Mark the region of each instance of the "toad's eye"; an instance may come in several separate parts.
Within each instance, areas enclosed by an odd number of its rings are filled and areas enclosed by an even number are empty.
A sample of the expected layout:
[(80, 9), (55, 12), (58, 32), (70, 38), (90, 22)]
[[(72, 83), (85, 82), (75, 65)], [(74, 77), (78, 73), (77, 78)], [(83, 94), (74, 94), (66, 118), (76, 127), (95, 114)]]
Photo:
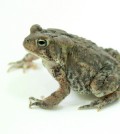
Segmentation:
[(47, 46), (47, 41), (46, 40), (38, 39), (36, 42), (37, 46), (42, 46), (40, 47), (44, 46), (42, 47)]

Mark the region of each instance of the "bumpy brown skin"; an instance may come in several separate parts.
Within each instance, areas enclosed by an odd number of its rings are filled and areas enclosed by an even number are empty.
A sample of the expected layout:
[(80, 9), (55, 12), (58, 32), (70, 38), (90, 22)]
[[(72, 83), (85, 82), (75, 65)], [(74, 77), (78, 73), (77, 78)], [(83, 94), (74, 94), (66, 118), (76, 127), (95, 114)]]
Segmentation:
[[(50, 108), (60, 103), (70, 92), (71, 88), (81, 94), (91, 94), (95, 95), (98, 99), (92, 102), (88, 105), (83, 106), (78, 109), (91, 108), (95, 108), (100, 109), (107, 104), (117, 100), (120, 96), (120, 54), (116, 51), (112, 49), (104, 49), (98, 46), (94, 43), (90, 41), (75, 35), (69, 34), (63, 30), (55, 29), (43, 29), (38, 25), (33, 25), (30, 30), (30, 35), (26, 37), (23, 44), (26, 49), (31, 53), (27, 54), (23, 60), (20, 62), (24, 64), (32, 63), (32, 61), (40, 57), (42, 60), (44, 65), (56, 80), (59, 82), (60, 88), (55, 92), (46, 98), (42, 100), (35, 99), (34, 97), (30, 97), (30, 106), (38, 106), (42, 108)], [(18, 68), (18, 61), (12, 66)], [(30, 66), (25, 67), (30, 69)]]

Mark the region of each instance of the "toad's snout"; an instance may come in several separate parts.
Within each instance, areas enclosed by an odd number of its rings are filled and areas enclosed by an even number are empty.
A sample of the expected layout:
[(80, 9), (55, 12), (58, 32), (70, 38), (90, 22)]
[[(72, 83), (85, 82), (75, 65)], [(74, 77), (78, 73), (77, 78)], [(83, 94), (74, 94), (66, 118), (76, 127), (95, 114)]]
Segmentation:
[(26, 49), (29, 51), (34, 52), (36, 50), (36, 46), (35, 42), (30, 40), (26, 38), (23, 43), (23, 45), (25, 48)]

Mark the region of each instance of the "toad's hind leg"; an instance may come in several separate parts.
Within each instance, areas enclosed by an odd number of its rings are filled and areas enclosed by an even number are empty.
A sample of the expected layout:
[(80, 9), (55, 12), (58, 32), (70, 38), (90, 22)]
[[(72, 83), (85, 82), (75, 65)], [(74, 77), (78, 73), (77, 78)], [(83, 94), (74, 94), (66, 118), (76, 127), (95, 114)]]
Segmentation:
[(118, 90), (110, 94), (103, 97), (99, 98), (94, 101), (93, 100), (90, 104), (79, 107), (79, 109), (83, 109), (96, 108), (99, 110), (104, 106), (115, 101), (119, 99), (120, 95), (120, 87)]
[(120, 96), (120, 86), (119, 71), (117, 67), (111, 65), (111, 63), (106, 63), (105, 65), (94, 78), (91, 83), (90, 86), (91, 88), (90, 89), (93, 95), (94, 94), (98, 99), (92, 102), (88, 105), (80, 107), (80, 109), (91, 108), (95, 108), (100, 109), (104, 106), (117, 100)]

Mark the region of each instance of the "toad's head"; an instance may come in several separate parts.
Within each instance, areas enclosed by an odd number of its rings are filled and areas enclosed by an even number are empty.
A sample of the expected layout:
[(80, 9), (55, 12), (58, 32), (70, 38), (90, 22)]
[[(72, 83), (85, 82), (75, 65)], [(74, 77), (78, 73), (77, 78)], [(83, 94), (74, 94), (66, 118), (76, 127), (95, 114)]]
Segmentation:
[(60, 58), (64, 58), (66, 57), (67, 49), (71, 47), (69, 46), (72, 46), (72, 42), (73, 43), (70, 38), (66, 36), (66, 32), (58, 29), (49, 29), (45, 30), (40, 27), (40, 26), (36, 24), (37, 25), (33, 25), (30, 29), (30, 35), (28, 35), (25, 39), (23, 44), (26, 49), (30, 52), (37, 56), (43, 58), (41, 59), (46, 59), (52, 61), (58, 61), (58, 62), (62, 59)]

